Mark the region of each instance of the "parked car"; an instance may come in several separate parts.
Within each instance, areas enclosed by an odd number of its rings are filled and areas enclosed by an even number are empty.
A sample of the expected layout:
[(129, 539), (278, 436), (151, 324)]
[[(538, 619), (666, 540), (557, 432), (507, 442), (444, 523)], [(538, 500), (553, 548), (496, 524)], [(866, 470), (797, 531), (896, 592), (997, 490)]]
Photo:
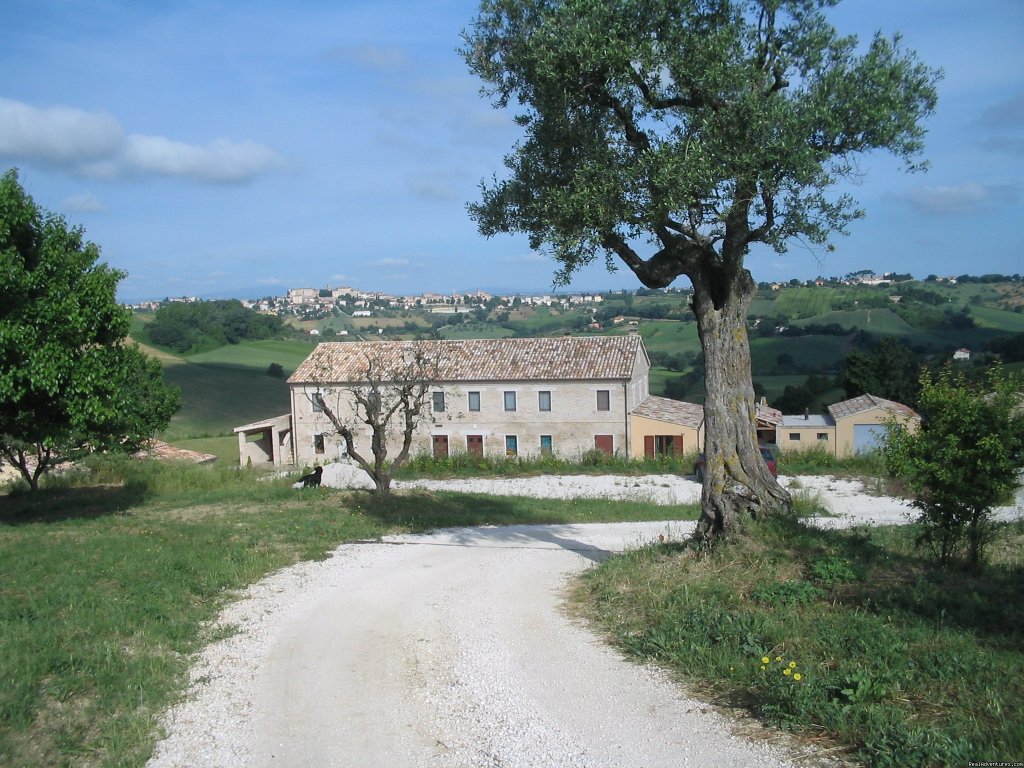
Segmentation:
[[(776, 457), (768, 447), (761, 445), (759, 449), (771, 475), (776, 478), (778, 478)], [(700, 453), (694, 467), (694, 472), (699, 482), (703, 482), (706, 463), (706, 459), (705, 454)]]

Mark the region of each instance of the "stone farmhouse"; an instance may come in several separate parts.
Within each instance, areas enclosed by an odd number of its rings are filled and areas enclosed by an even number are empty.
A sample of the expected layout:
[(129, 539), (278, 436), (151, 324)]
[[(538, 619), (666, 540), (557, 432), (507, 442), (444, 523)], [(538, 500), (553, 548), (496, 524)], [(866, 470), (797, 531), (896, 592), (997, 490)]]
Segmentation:
[[(290, 413), (238, 427), (240, 464), (311, 465), (345, 459), (345, 444), (319, 406), (318, 394), (341, 420), (354, 426), (357, 451), (369, 455), (370, 427), (357, 423), (351, 389), (367, 385), (368, 370), (396, 370), (414, 354), (432, 361), (429, 393), (414, 436), (413, 452), (445, 456), (462, 451), (490, 456), (533, 457), (549, 453), (572, 458), (594, 450), (630, 457), (691, 454), (703, 449), (704, 415), (700, 405), (650, 395), (648, 381), (650, 362), (641, 336), (631, 335), (446, 341), (320, 343), (289, 379)], [(829, 416), (785, 416), (762, 401), (755, 409), (759, 439), (785, 451), (823, 445), (841, 456), (876, 445), (879, 425), (890, 415), (916, 419), (910, 408), (868, 395), (829, 407)], [(401, 435), (392, 433), (389, 456), (398, 452)]]

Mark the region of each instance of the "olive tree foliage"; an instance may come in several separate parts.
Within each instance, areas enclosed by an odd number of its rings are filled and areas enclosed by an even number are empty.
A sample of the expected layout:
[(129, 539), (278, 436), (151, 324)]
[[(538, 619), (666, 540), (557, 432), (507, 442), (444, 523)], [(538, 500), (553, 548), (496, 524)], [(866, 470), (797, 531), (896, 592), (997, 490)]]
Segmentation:
[(517, 121), (525, 134), (506, 158), (507, 175), (482, 184), (482, 198), (469, 209), (483, 234), (526, 232), (533, 248), (546, 250), (559, 265), (555, 280), (565, 285), (578, 268), (602, 258), (610, 270), (625, 264), (647, 288), (663, 288), (684, 275), (694, 287), (692, 303), (706, 362), (706, 472), (697, 537), (708, 541), (738, 526), (744, 515), (791, 507), (789, 496), (768, 473), (758, 450), (746, 315), (757, 286), (743, 263), (752, 245), (763, 244), (783, 253), (794, 240), (822, 248), (861, 213), (848, 195), (832, 193), (837, 182), (858, 177), (857, 156), (876, 150), (890, 151), (916, 170), (923, 147), (921, 120), (935, 109), (938, 72), (923, 65), (894, 38), (877, 35), (862, 53), (855, 38), (840, 36), (826, 21), (824, 0), (483, 0), (478, 17), (464, 34), (463, 56), (496, 108), (518, 107)]
[(980, 381), (971, 381), (963, 372), (947, 366), (937, 374), (923, 371), (917, 409), (923, 420), (915, 432), (903, 424), (890, 423), (884, 453), (890, 474), (905, 481), (913, 497), (912, 505), (920, 511), (918, 521), (923, 528), (919, 542), (932, 548), (942, 566), (958, 561), (975, 570), (983, 566), (985, 546), (996, 532), (991, 509), (1004, 502), (1018, 486), (1024, 462), (1024, 380), (1004, 376), (999, 366), (994, 364)]
[(100, 251), (95, 244), (84, 241), (82, 229), (70, 227), (62, 217), (39, 208), (21, 186), (15, 170), (0, 176), (0, 418), (0, 453), (36, 491), (41, 476), (54, 465), (74, 459), (90, 451), (133, 450), (165, 427), (178, 406), (178, 392), (164, 386), (161, 365), (134, 345), (125, 344), (131, 313), (116, 301), (115, 288), (124, 274), (99, 261)]
[[(393, 356), (394, 344), (382, 345), (366, 353), (363, 381), (343, 387), (328, 387), (313, 394), (313, 399), (345, 442), (347, 453), (373, 481), (375, 493), (381, 496), (389, 494), (393, 476), (409, 459), (416, 428), (429, 414), (428, 404), (438, 379), (440, 356), (433, 352), (441, 347), (413, 343), (403, 345), (401, 354)], [(369, 456), (356, 448), (356, 436), (362, 424), (369, 428)], [(398, 453), (388, 457), (397, 442)]]

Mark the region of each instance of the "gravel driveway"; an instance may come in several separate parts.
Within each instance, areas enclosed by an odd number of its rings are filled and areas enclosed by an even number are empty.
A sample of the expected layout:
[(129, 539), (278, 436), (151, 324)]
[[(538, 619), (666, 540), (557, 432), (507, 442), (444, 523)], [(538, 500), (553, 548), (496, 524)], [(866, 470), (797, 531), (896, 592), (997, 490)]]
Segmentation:
[[(493, 527), (446, 530), (429, 535), (389, 537), (380, 542), (341, 545), (327, 561), (301, 564), (273, 574), (250, 588), (218, 620), (238, 633), (207, 648), (194, 665), (188, 699), (165, 716), (167, 734), (148, 764), (151, 768), (349, 766), (363, 768), (574, 767), (783, 766), (798, 755), (739, 734), (735, 724), (689, 697), (659, 670), (628, 662), (560, 610), (561, 591), (571, 577), (614, 552), (664, 536), (683, 537), (692, 530), (693, 522)], [(417, 482), (415, 486), (530, 495), (625, 496), (670, 504), (699, 498), (700, 486), (688, 478), (655, 476), (646, 478), (586, 477), (497, 481)], [(864, 495), (858, 483), (816, 477), (799, 479), (800, 486), (820, 495), (838, 517), (819, 520), (824, 525), (902, 522), (908, 509), (898, 500)], [(353, 477), (337, 470), (325, 472), (325, 484), (346, 484)], [(1002, 516), (1020, 515), (1022, 500), (1015, 509), (1002, 510)]]

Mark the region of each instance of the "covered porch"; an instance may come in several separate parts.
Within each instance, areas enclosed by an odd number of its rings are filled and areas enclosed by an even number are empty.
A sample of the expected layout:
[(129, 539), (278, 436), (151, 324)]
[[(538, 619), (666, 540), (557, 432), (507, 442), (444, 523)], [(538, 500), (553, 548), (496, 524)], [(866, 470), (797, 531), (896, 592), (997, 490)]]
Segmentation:
[(240, 467), (270, 464), (276, 466), (291, 465), (293, 461), (291, 442), (292, 425), (290, 413), (281, 416), (244, 425), (232, 430), (238, 435)]

